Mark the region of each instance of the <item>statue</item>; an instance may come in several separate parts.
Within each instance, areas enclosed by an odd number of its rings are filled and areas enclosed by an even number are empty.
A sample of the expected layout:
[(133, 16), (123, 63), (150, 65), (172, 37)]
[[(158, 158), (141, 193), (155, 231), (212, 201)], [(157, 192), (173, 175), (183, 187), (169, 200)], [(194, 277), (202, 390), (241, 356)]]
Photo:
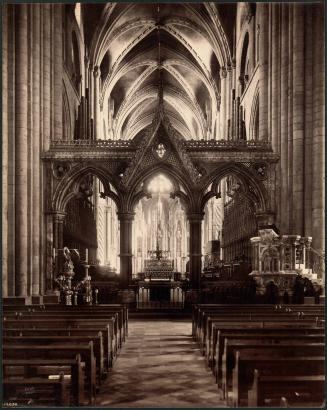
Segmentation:
[(74, 270), (74, 265), (71, 258), (71, 252), (67, 247), (63, 247), (62, 254), (65, 261), (64, 261), (62, 273), (56, 280), (58, 284), (60, 289), (61, 299), (62, 303), (66, 305), (72, 305), (72, 298), (73, 294), (72, 285), (72, 279), (75, 275)]
[(85, 304), (92, 304), (92, 295), (91, 278), (88, 274), (88, 270), (89, 266), (87, 263), (84, 265), (86, 273), (84, 279), (80, 281), (79, 280), (73, 288), (72, 284), (72, 280), (75, 275), (74, 268), (73, 257), (76, 264), (80, 261), (80, 257), (77, 249), (69, 250), (66, 246), (62, 250), (62, 256), (64, 260), (62, 271), (62, 274), (55, 280), (59, 285), (61, 296), (61, 301), (66, 305), (72, 305), (72, 298), (74, 294), (74, 304), (77, 305), (77, 297), (80, 292), (84, 292), (83, 297)]
[(63, 250), (63, 255), (65, 259), (63, 270), (63, 274), (67, 277), (68, 277), (72, 278), (74, 275), (74, 265), (72, 261), (71, 254), (70, 250), (66, 247), (64, 247)]
[(157, 243), (157, 245), (155, 253), (157, 259), (159, 262), (162, 258), (162, 250), (160, 250), (159, 245), (159, 243)]

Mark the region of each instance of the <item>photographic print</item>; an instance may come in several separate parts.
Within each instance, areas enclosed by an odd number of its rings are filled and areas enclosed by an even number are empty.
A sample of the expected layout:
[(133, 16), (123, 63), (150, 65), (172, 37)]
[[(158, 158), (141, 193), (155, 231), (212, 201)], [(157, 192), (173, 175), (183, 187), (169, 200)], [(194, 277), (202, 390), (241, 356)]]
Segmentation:
[(116, 2), (48, 3), (2, 2), (2, 407), (45, 408), (254, 408), (325, 408), (325, 7), (324, 2), (226, 2)]

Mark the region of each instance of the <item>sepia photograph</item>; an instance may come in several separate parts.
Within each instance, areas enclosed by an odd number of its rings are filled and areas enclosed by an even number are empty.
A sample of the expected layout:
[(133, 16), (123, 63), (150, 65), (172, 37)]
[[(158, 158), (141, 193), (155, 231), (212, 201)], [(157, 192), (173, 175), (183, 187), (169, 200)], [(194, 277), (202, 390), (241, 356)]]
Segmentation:
[(325, 1), (218, 2), (81, 2), (32, 2), (3, 0), (1, 8), (2, 112), (2, 301), (2, 408), (187, 408), (191, 409), (250, 408), (325, 408)]

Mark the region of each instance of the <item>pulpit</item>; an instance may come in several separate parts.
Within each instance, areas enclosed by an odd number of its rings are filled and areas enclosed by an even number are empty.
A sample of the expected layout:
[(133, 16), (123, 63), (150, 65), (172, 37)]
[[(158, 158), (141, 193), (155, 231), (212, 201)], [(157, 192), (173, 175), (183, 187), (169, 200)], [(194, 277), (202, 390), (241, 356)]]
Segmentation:
[(286, 293), (290, 296), (292, 296), (293, 289), (295, 282), (298, 277), (305, 277), (311, 280), (316, 280), (318, 276), (307, 267), (308, 251), (309, 253), (312, 237), (302, 237), (298, 235), (287, 235), (279, 236), (273, 229), (263, 229), (258, 231), (260, 236), (251, 238), (253, 253), (252, 261), (253, 265), (253, 271), (249, 274), (255, 281), (257, 285), (257, 293), (263, 295), (273, 286), (281, 297)]

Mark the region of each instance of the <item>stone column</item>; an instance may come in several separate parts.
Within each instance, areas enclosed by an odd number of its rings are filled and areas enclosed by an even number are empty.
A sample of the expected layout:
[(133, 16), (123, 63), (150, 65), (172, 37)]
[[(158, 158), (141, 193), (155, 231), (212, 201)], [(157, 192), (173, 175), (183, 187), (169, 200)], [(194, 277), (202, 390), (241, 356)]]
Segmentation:
[(312, 187), (313, 179), (312, 168), (313, 164), (312, 151), (313, 133), (312, 126), (313, 128), (312, 118), (313, 96), (313, 28), (312, 9), (311, 6), (309, 11), (306, 7), (305, 20), (305, 82), (305, 117), (304, 150), (305, 154), (303, 167), (305, 171), (304, 174), (304, 205), (305, 209), (304, 220), (304, 236), (312, 236)]
[(257, 7), (260, 24), (259, 51), (260, 72), (259, 87), (259, 108), (260, 112), (259, 119), (259, 140), (268, 139), (268, 53), (269, 47), (268, 34), (269, 18), (268, 20), (269, 4), (259, 3), (258, 2)]
[(288, 45), (289, 49), (288, 74), (288, 81), (287, 85), (288, 95), (288, 127), (287, 131), (288, 153), (287, 163), (288, 185), (287, 198), (288, 220), (288, 226), (287, 233), (294, 233), (293, 220), (292, 214), (293, 210), (293, 175), (292, 171), (293, 167), (293, 60), (292, 56), (293, 50), (293, 12), (294, 4), (288, 4), (289, 11), (288, 30)]
[(94, 80), (93, 84), (94, 90), (93, 88), (94, 102), (94, 106), (93, 110), (94, 118), (94, 139), (98, 139), (99, 137), (99, 120), (100, 122), (99, 113), (99, 93), (100, 85), (99, 87), (100, 70), (98, 66), (95, 66), (93, 70), (93, 74)]
[(312, 160), (312, 170), (313, 174), (312, 189), (312, 227), (313, 247), (319, 251), (323, 251), (325, 247), (325, 224), (324, 204), (325, 189), (324, 191), (325, 159), (324, 155), (325, 149), (325, 104), (324, 100), (325, 84), (325, 79), (324, 72), (325, 68), (324, 59), (324, 49), (325, 45), (324, 36), (324, 7), (318, 3), (313, 6), (313, 42), (312, 46), (313, 50), (313, 108), (312, 112), (313, 120)]
[(204, 213), (191, 213), (187, 215), (188, 221), (189, 221), (190, 233), (189, 257), (190, 265), (189, 263), (191, 285), (192, 289), (200, 289), (201, 282), (202, 260), (202, 240), (201, 236), (202, 230), (202, 224)]
[(43, 53), (42, 69), (43, 73), (43, 102), (43, 110), (42, 114), (43, 128), (43, 148), (45, 151), (49, 149), (50, 142), (51, 124), (51, 56), (51, 25), (50, 4), (43, 4), (41, 9), (43, 12), (43, 35), (42, 37), (43, 45), (42, 49)]
[(281, 192), (279, 209), (280, 215), (280, 228), (282, 232), (288, 232), (289, 219), (288, 206), (288, 129), (288, 71), (289, 59), (288, 30), (289, 18), (288, 11), (288, 4), (281, 4), (281, 11), (282, 15), (281, 22), (281, 45), (280, 88), (281, 92), (280, 107), (280, 111), (281, 115), (280, 120), (280, 131), (281, 135), (280, 150), (280, 165), (279, 174), (281, 177)]
[[(90, 62), (88, 68), (88, 73), (89, 81), (88, 79), (89, 87), (89, 95), (90, 113), (90, 118), (92, 118), (94, 123), (94, 101), (93, 94), (92, 95), (94, 88), (94, 76), (92, 68)], [(93, 127), (92, 132), (94, 138), (94, 125), (93, 123)]]
[[(52, 93), (51, 92), (51, 81), (53, 62), (51, 44), (51, 33), (53, 28), (51, 20), (51, 4), (43, 4), (40, 7), (41, 14), (40, 18), (41, 22), (40, 56), (41, 60), (40, 73), (40, 139), (40, 151), (47, 151), (50, 147), (51, 129), (51, 117), (53, 113), (51, 102)], [(52, 243), (53, 227), (51, 215), (45, 215), (46, 192), (43, 189), (40, 193), (40, 204), (41, 214), (40, 233), (40, 243), (42, 243), (42, 254), (40, 254), (40, 272), (45, 276), (40, 278), (40, 288), (48, 294), (52, 292), (53, 288), (52, 280)], [(40, 167), (41, 179), (41, 187), (45, 187), (46, 181), (46, 172), (45, 163)]]
[(231, 124), (232, 118), (232, 74), (233, 72), (231, 67), (228, 67), (227, 72), (226, 83), (226, 139), (228, 139), (228, 123), (227, 121), (230, 120), (230, 137), (232, 137), (231, 130), (232, 122)]
[(134, 217), (134, 212), (119, 212), (117, 213), (120, 224), (120, 273), (121, 287), (126, 288), (132, 279), (132, 229)]
[(53, 4), (53, 13), (54, 29), (52, 47), (53, 45), (53, 96), (54, 120), (53, 127), (54, 125), (53, 134), (53, 139), (58, 140), (62, 139), (62, 94), (62, 75), (63, 67), (62, 44), (62, 4)]
[(61, 263), (62, 261), (60, 257), (61, 253), (57, 250), (63, 249), (63, 224), (65, 219), (66, 213), (58, 211), (53, 213), (53, 247), (56, 251), (56, 256), (55, 265), (51, 275), (48, 276), (48, 280), (47, 287), (48, 291), (53, 289), (53, 281), (57, 275), (61, 273), (62, 268)]
[(304, 6), (300, 4), (293, 4), (293, 49), (292, 53), (293, 57), (293, 99), (292, 103), (293, 113), (293, 167), (292, 171), (293, 177), (293, 207), (292, 211), (293, 223), (293, 231), (295, 234), (304, 235), (304, 201), (303, 194), (304, 172), (304, 78), (304, 68), (305, 64), (304, 57)]
[[(15, 15), (14, 11), (16, 6), (7, 4), (3, 7), (7, 12), (7, 35), (4, 36), (2, 44), (4, 45), (4, 40), (7, 36), (7, 64), (3, 56), (3, 63), (2, 67), (7, 69), (7, 82), (8, 86), (7, 93), (8, 98), (7, 103), (4, 103), (5, 93), (6, 87), (4, 91), (2, 108), (4, 116), (7, 108), (8, 121), (6, 126), (3, 122), (3, 143), (5, 143), (6, 127), (7, 125), (7, 136), (8, 140), (7, 147), (7, 154), (3, 145), (3, 166), (7, 165), (5, 174), (3, 174), (3, 182), (2, 187), (7, 190), (8, 199), (7, 210), (4, 220), (11, 221), (13, 223), (3, 224), (3, 228), (6, 225), (7, 235), (6, 239), (7, 243), (6, 249), (4, 241), (2, 244), (7, 254), (7, 265), (10, 269), (7, 276), (8, 296), (15, 296), (15, 263), (16, 259), (15, 252), (16, 247), (15, 234), (15, 211), (16, 207), (15, 180), (15, 147), (16, 143), (15, 120), (15, 115), (16, 111), (15, 104), (15, 41), (16, 34), (15, 19)], [(5, 87), (5, 78), (4, 76), (2, 86)], [(5, 213), (5, 201), (3, 204), (3, 210)], [(7, 181), (4, 179), (7, 173)]]
[(32, 220), (32, 291), (32, 295), (36, 296), (40, 294), (40, 216), (41, 212), (40, 205), (40, 191), (41, 187), (40, 182), (40, 34), (40, 4), (34, 4), (32, 9), (33, 13), (33, 35), (32, 61), (33, 77), (32, 93), (33, 107), (33, 129), (32, 133), (33, 143), (32, 148), (33, 162), (32, 167), (33, 177), (33, 197)]
[(272, 24), (272, 34), (271, 55), (272, 59), (271, 64), (271, 71), (272, 75), (271, 82), (271, 97), (272, 101), (271, 106), (271, 137), (272, 147), (275, 153), (279, 153), (279, 135), (278, 124), (279, 120), (278, 115), (278, 105), (280, 97), (280, 89), (279, 85), (280, 73), (280, 59), (281, 57), (279, 45), (279, 27), (280, 17), (279, 12), (280, 4), (271, 4)]
[(220, 113), (221, 111), (220, 120), (221, 123), (219, 129), (219, 133), (217, 139), (222, 139), (227, 140), (227, 129), (226, 125), (228, 117), (226, 108), (227, 104), (227, 94), (230, 90), (227, 90), (227, 70), (223, 67), (221, 71), (221, 96)]
[(15, 292), (16, 296), (27, 297), (27, 273), (28, 257), (27, 253), (28, 239), (28, 221), (27, 214), (28, 192), (28, 137), (27, 139), (28, 109), (27, 91), (28, 83), (28, 43), (27, 20), (27, 4), (20, 4), (15, 6), (16, 22), (16, 58), (15, 62), (16, 66), (15, 87), (15, 132), (16, 136), (15, 169), (15, 194), (16, 198), (15, 221), (15, 231), (16, 243), (15, 262), (16, 266), (15, 275)]
[[(272, 60), (271, 96), (271, 139), (273, 151), (278, 154), (280, 154), (281, 148), (281, 112), (280, 108), (281, 96), (281, 33), (281, 4), (272, 4), (272, 45), (271, 56)], [(281, 225), (281, 210), (280, 206), (281, 188), (281, 175), (280, 162), (276, 167), (276, 180), (280, 182), (275, 186), (276, 196), (276, 202), (275, 204), (277, 213), (276, 218), (276, 224), (279, 228)]]
[(8, 256), (7, 258), (8, 250), (8, 228), (7, 228), (8, 212), (8, 134), (8, 67), (8, 6), (3, 6), (2, 33), (2, 154), (2, 216), (3, 220), (2, 227), (2, 296), (7, 298), (8, 292)]
[(84, 60), (84, 77), (85, 89), (89, 89), (90, 86), (89, 81), (90, 83), (89, 72), (89, 64), (90, 62), (88, 57), (85, 53)]

